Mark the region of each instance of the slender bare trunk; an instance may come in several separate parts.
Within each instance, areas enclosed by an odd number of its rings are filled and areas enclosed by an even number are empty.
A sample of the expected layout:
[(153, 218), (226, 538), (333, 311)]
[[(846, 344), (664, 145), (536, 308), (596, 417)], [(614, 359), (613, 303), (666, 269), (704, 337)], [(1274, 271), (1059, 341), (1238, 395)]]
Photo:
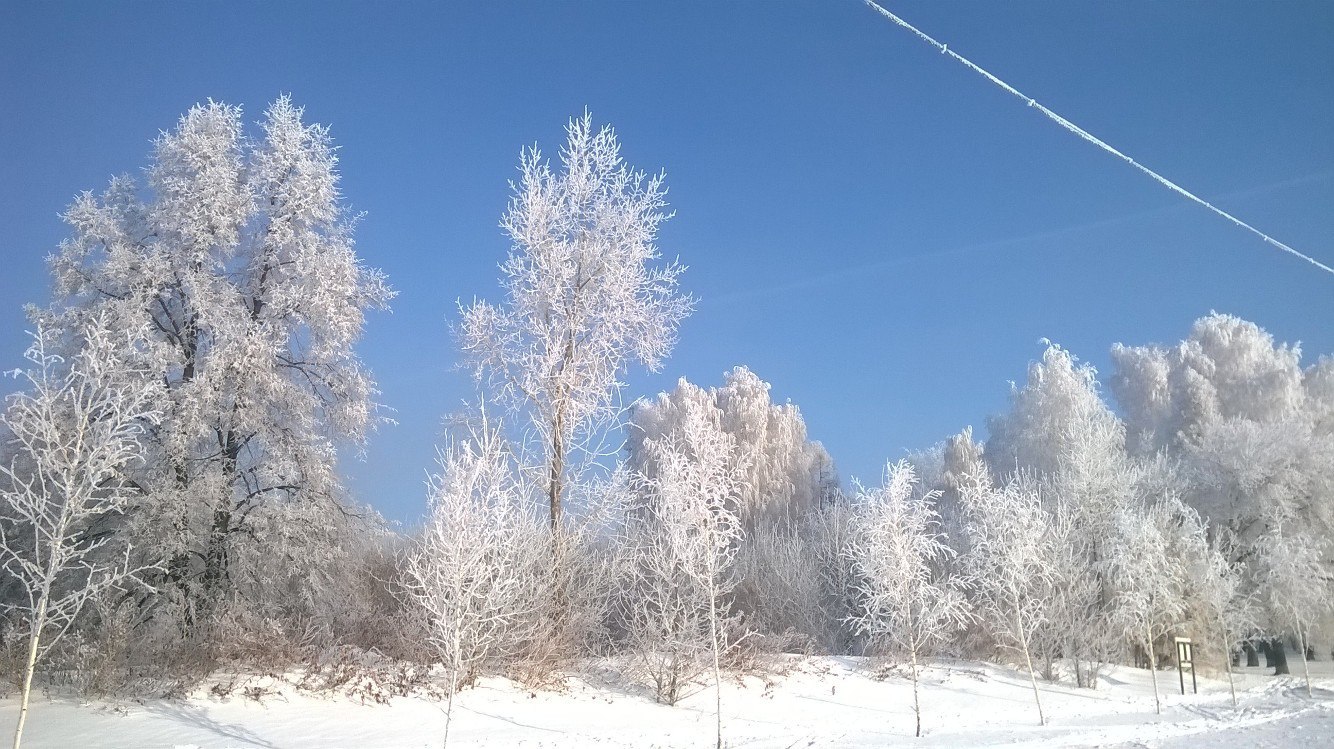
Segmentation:
[(460, 629), (460, 624), (456, 621), (453, 634), (453, 651), (450, 664), (451, 678), (450, 688), (447, 698), (446, 718), (444, 730), (442, 749), (447, 749), (452, 716), (452, 704), (459, 685), (460, 647), (461, 634)]
[(20, 749), (22, 735), (29, 709), (31, 689), (39, 647), (41, 633), (44, 628), (49, 595), (49, 590), (44, 592), (39, 603), (37, 614), (33, 622), (33, 629), (30, 635), (29, 651), (25, 669), (20, 708), (13, 744), (14, 749)]
[(713, 656), (713, 666), (715, 681), (716, 737), (716, 749), (722, 749), (721, 730), (721, 689), (720, 666), (720, 648), (717, 621), (718, 623), (716, 585), (715, 581), (717, 573), (713, 564), (710, 564), (711, 577), (710, 588), (710, 625)]
[(1309, 665), (1307, 657), (1307, 645), (1305, 636), (1303, 631), (1299, 626), (1298, 630), (1300, 653), (1300, 658), (1303, 665), (1306, 689), (1307, 694), (1309, 699), (1313, 696), (1309, 670)]
[(1157, 680), (1156, 657), (1153, 646), (1153, 640), (1150, 627), (1146, 625), (1145, 631), (1146, 637), (1146, 644), (1148, 655), (1155, 702), (1156, 713), (1161, 715), (1161, 706)]
[(549, 468), (549, 486), (548, 493), (551, 528), (553, 537), (559, 534), (561, 527), (561, 497), (563, 486), (563, 474), (565, 455), (565, 439), (563, 433), (563, 415), (559, 411), (553, 424), (552, 451)]
[(448, 744), (448, 740), (452, 717), (452, 704), (454, 700), (454, 695), (458, 688), (458, 669), (456, 667), (451, 670), (451, 679), (450, 690), (447, 699), (446, 717), (442, 747), (447, 749)]
[(1229, 684), (1232, 705), (1235, 709), (1237, 705), (1234, 677), (1231, 664), (1232, 655), (1230, 643), (1228, 637), (1227, 630), (1220, 616), (1217, 624), (1220, 632), (1220, 636), (1223, 646), (1223, 661)]
[(1040, 699), (1040, 695), (1032, 662), (1028, 642), (1022, 626), (1022, 619), (1017, 603), (1014, 610), (1015, 615), (1016, 635), (1021, 645), (1029, 675), (1031, 685), (1038, 711), (1040, 725), (1045, 725), (1045, 720)]
[(911, 670), (913, 687), (914, 707), (916, 722), (916, 737), (921, 737), (921, 714), (918, 690), (918, 677), (917, 656), (916, 645), (910, 648), (911, 662)]
[(34, 631), (30, 638), (29, 653), (25, 670), (20, 709), (13, 744), (14, 749), (19, 749), (21, 745), (21, 739), (29, 707), (30, 694), (39, 642), (38, 632)]

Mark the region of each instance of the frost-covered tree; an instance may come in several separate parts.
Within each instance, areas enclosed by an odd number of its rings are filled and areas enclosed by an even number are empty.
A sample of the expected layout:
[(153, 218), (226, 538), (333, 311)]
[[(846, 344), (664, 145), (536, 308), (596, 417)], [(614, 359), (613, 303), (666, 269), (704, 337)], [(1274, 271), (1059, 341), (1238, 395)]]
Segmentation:
[(1151, 346), (1133, 347), (1117, 344), (1112, 348), (1113, 374), (1110, 387), (1127, 414), (1133, 446), (1143, 454), (1197, 440), (1205, 426), (1223, 419), (1237, 418), (1266, 424), (1280, 421), (1301, 407), (1304, 397), (1299, 347), (1276, 344), (1273, 338), (1259, 326), (1233, 316), (1213, 313), (1196, 321), (1188, 338), (1175, 347)]
[(969, 550), (963, 562), (971, 587), (971, 598), (975, 612), (997, 639), (998, 643), (1022, 656), (1029, 675), (1041, 725), (1045, 724), (1032, 656), (1033, 646), (1047, 616), (1053, 571), (1044, 541), (1051, 524), (1037, 486), (1016, 477), (998, 486), (983, 482), (966, 487), (962, 493)]
[(860, 579), (861, 609), (852, 617), (858, 631), (909, 655), (917, 736), (921, 737), (921, 710), (918, 689), (919, 661), (957, 632), (970, 616), (959, 579), (939, 575), (939, 562), (953, 553), (939, 534), (939, 520), (932, 506), (936, 495), (914, 496), (915, 475), (912, 466), (902, 461), (887, 466), (882, 487), (871, 489), (858, 486), (856, 532), (847, 552)]
[(1114, 620), (1128, 639), (1143, 648), (1149, 665), (1157, 712), (1162, 713), (1157, 681), (1157, 662), (1155, 645), (1159, 639), (1171, 633), (1185, 612), (1187, 603), (1185, 560), (1170, 543), (1171, 528), (1194, 517), (1173, 495), (1149, 506), (1123, 508), (1116, 513), (1116, 521), (1107, 546), (1107, 556), (1102, 561), (1107, 577), (1114, 584), (1111, 605)]
[[(125, 512), (139, 547), (167, 552), (167, 581), (191, 622), (212, 611), (239, 579), (263, 573), (235, 565), (253, 547), (272, 549), (283, 539), (266, 535), (266, 515), (279, 508), (319, 508), (301, 513), (307, 523), (320, 524), (338, 515), (337, 445), (362, 440), (375, 423), (374, 383), (353, 350), (367, 310), (384, 308), (392, 295), (380, 273), (364, 266), (353, 247), (352, 220), (340, 197), (334, 147), (324, 126), (304, 124), (301, 110), (284, 96), (267, 108), (258, 134), (246, 135), (240, 108), (212, 102), (192, 108), (172, 131), (158, 136), (145, 187), (126, 177), (115, 178), (101, 197), (84, 192), (64, 215), (73, 232), (50, 262), (56, 280), (51, 308), (32, 314), (58, 336), (77, 329), (89, 316), (103, 316), (114, 329), (149, 330), (149, 343), (110, 353), (120, 364), (121, 385), (132, 388), (146, 379), (164, 384), (160, 422), (147, 425), (147, 461), (133, 478), (139, 492)], [(297, 562), (311, 555), (293, 549)]]
[(561, 513), (569, 484), (604, 455), (603, 438), (619, 424), (622, 377), (633, 362), (655, 371), (674, 346), (677, 327), (691, 309), (692, 301), (676, 292), (682, 265), (657, 263), (661, 255), (655, 243), (659, 226), (667, 217), (663, 175), (647, 176), (624, 163), (616, 134), (609, 125), (595, 130), (589, 114), (570, 120), (558, 170), (554, 170), (536, 146), (525, 151), (520, 160), (520, 177), (501, 225), (513, 244), (502, 269), (503, 304), (478, 301), (463, 309), (457, 333), (466, 357), (479, 379), (491, 387), (495, 400), (524, 415), (540, 485), (548, 501), (552, 529), (561, 532)]
[[(709, 403), (685, 410), (679, 428), (663, 438), (650, 439), (644, 443), (656, 469), (652, 476), (639, 476), (653, 521), (643, 563), (650, 576), (640, 594), (639, 619), (669, 640), (694, 636), (687, 628), (705, 624), (716, 695), (717, 746), (721, 749), (721, 657), (738, 639), (729, 630), (729, 599), (736, 585), (734, 565), (743, 530), (734, 502), (746, 465), (732, 436), (720, 428), (720, 412)], [(665, 621), (664, 614), (670, 614), (673, 620)]]
[(828, 454), (819, 442), (809, 440), (800, 410), (793, 404), (773, 404), (769, 384), (742, 365), (725, 374), (723, 386), (706, 390), (683, 379), (671, 393), (663, 393), (653, 400), (640, 402), (634, 407), (627, 444), (628, 462), (633, 469), (650, 476), (656, 471), (651, 454), (641, 448), (647, 440), (660, 439), (679, 430), (689, 410), (707, 402), (718, 409), (722, 429), (733, 438), (747, 468), (741, 477), (735, 507), (749, 529), (766, 522), (791, 522), (828, 501), (838, 489), (838, 479)]
[(1026, 381), (1022, 387), (1012, 386), (1010, 411), (988, 419), (989, 437), (985, 455), (993, 474), (999, 476), (1025, 470), (1040, 476), (1057, 474), (1062, 468), (1087, 462), (1084, 454), (1072, 455), (1072, 448), (1077, 446), (1082, 453), (1115, 453), (1124, 449), (1124, 427), (1101, 398), (1094, 368), (1081, 362), (1068, 351), (1055, 344), (1048, 344), (1041, 361), (1030, 364)]
[[(926, 482), (937, 492), (935, 507), (940, 519), (942, 531), (955, 551), (961, 554), (966, 551), (967, 536), (964, 531), (965, 515), (962, 500), (964, 490), (991, 483), (990, 472), (983, 456), (984, 446), (973, 439), (972, 427), (967, 427), (959, 433), (948, 438), (941, 447), (940, 471), (933, 482), (929, 477)], [(918, 459), (910, 459), (916, 468), (921, 463)]]
[(428, 640), (450, 676), (444, 740), (447, 745), (454, 694), (491, 661), (518, 652), (538, 631), (550, 594), (547, 570), (549, 536), (540, 517), (528, 506), (514, 474), (512, 459), (499, 433), (484, 423), (467, 438), (451, 441), (439, 454), (439, 471), (428, 478), (430, 512), (419, 546), (407, 559), (405, 571), (409, 594), (426, 615)]
[(1266, 544), (1275, 540), (1276, 522), (1295, 523), (1325, 536), (1334, 533), (1334, 450), (1329, 414), (1334, 413), (1334, 367), (1326, 358), (1303, 370), (1299, 347), (1279, 343), (1258, 325), (1235, 317), (1215, 313), (1197, 320), (1186, 339), (1174, 346), (1114, 347), (1112, 388), (1128, 417), (1133, 447), (1140, 452), (1161, 450), (1184, 465), (1182, 496), (1209, 523), (1211, 536), (1225, 533), (1232, 537), (1230, 564), (1241, 565), (1251, 583), (1262, 591), (1271, 581), (1256, 566)]
[(131, 548), (106, 530), (127, 508), (131, 497), (126, 475), (142, 461), (142, 432), (157, 421), (156, 401), (161, 397), (161, 385), (146, 377), (126, 383), (117, 356), (123, 348), (143, 345), (138, 336), (108, 329), (105, 317), (92, 317), (80, 330), (83, 345), (69, 362), (54, 353), (54, 334), (39, 328), (26, 355), (31, 368), (15, 374), (24, 382), (25, 390), (10, 397), (0, 423), (15, 448), (10, 462), (0, 465), (0, 568), (21, 590), (17, 602), (11, 605), (28, 643), (14, 747), (20, 747), (36, 664), (72, 629), (84, 608), (110, 591), (132, 587), (156, 564), (130, 561)]
[(1052, 657), (1059, 653), (1073, 663), (1077, 685), (1095, 687), (1098, 670), (1116, 648), (1117, 636), (1107, 627), (1110, 587), (1101, 564), (1108, 554), (1106, 546), (1118, 512), (1140, 503), (1142, 468), (1125, 453), (1125, 426), (1106, 404), (1099, 391), (1095, 370), (1055, 344), (1049, 344), (1041, 360), (1030, 365), (1025, 383), (1012, 389), (1010, 411), (988, 420), (992, 436), (986, 445), (985, 458), (994, 476), (1020, 476), (1024, 482), (1039, 482), (1055, 535), (1063, 542), (1052, 549), (1052, 571), (1061, 579), (1048, 612), (1049, 624), (1040, 629), (1039, 642), (1047, 658), (1048, 675), (1055, 675)]
[(1297, 639), (1300, 659), (1303, 665), (1307, 694), (1311, 696), (1310, 676), (1306, 653), (1313, 625), (1323, 615), (1334, 609), (1334, 581), (1329, 572), (1328, 561), (1331, 551), (1330, 541), (1306, 528), (1295, 527), (1295, 523), (1275, 520), (1267, 541), (1260, 545), (1255, 565), (1256, 571), (1265, 581), (1262, 591), (1262, 599), (1274, 634), (1291, 634)]
[(1231, 548), (1235, 542), (1226, 531), (1217, 533), (1211, 541), (1206, 537), (1206, 525), (1195, 515), (1194, 522), (1183, 525), (1179, 551), (1185, 568), (1185, 584), (1188, 597), (1188, 619), (1199, 622), (1206, 630), (1219, 638), (1221, 666), (1227, 675), (1233, 707), (1237, 706), (1235, 686), (1232, 670), (1232, 656), (1242, 639), (1257, 629), (1254, 596), (1246, 589), (1242, 567), (1231, 561), (1235, 556)]

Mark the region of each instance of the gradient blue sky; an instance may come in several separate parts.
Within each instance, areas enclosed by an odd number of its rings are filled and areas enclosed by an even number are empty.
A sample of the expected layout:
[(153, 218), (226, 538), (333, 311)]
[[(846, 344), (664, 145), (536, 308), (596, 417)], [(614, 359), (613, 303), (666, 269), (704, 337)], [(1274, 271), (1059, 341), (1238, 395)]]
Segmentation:
[[(586, 108), (618, 128), (629, 160), (646, 169), (666, 168), (676, 217), (661, 231), (661, 249), (691, 266), (683, 284), (701, 300), (662, 374), (632, 373), (630, 396), (652, 395), (682, 376), (709, 386), (734, 365), (747, 364), (803, 410), (812, 436), (826, 443), (844, 474), (875, 479), (883, 463), (1004, 408), (1009, 386), (1050, 337), (1101, 368), (1112, 342), (1176, 341), (1211, 308), (1244, 316), (1315, 354), (1334, 351), (1334, 278), (1271, 248), (1080, 141), (856, 2), (632, 3), (44, 3), (3, 0), (0, 17), (0, 367), (17, 366), (25, 343), (22, 303), (47, 299), (45, 257), (66, 233), (58, 215), (76, 193), (146, 165), (151, 139), (195, 102), (211, 98), (244, 105), (253, 120), (279, 92), (291, 92), (311, 120), (328, 124), (341, 147), (344, 192), (353, 208), (368, 213), (357, 235), (362, 257), (386, 271), (400, 293), (392, 314), (373, 316), (361, 347), (400, 423), (375, 435), (364, 462), (348, 461), (351, 488), (390, 517), (412, 523), (426, 508), (422, 483), (444, 415), (472, 392), (447, 329), (459, 298), (497, 297), (497, 265), (508, 247), (497, 225), (521, 146), (536, 141), (554, 150), (566, 119)], [(1334, 264), (1334, 6), (1328, 2), (890, 2), (893, 11), (1124, 151), (1301, 250)]]

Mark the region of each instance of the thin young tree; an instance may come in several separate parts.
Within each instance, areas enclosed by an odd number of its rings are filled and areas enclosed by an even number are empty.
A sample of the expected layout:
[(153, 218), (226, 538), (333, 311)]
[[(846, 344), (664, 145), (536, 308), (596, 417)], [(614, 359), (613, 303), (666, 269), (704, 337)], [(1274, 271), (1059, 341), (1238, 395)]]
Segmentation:
[(483, 422), (468, 438), (452, 441), (439, 452), (439, 472), (428, 476), (430, 512), (419, 547), (408, 557), (405, 568), (408, 592), (426, 614), (428, 639), (450, 676), (443, 741), (447, 746), (455, 693), (489, 661), (512, 653), (538, 631), (540, 617), (535, 616), (548, 601), (547, 540), (540, 518), (525, 505), (525, 497), (515, 478), (511, 457), (499, 432)]
[(967, 482), (961, 492), (965, 533), (970, 547), (962, 563), (970, 583), (974, 611), (1003, 646), (1022, 655), (1028, 673), (1041, 725), (1045, 722), (1032, 656), (1033, 643), (1046, 620), (1053, 574), (1045, 539), (1051, 524), (1036, 485), (1021, 478), (1015, 478), (998, 487), (985, 480)]
[(53, 333), (39, 328), (27, 353), (29, 369), (14, 373), (27, 387), (10, 398), (0, 422), (17, 449), (8, 465), (0, 465), (0, 568), (17, 583), (22, 595), (13, 607), (26, 631), (28, 645), (14, 747), (21, 745), (36, 666), (75, 624), (86, 605), (109, 592), (135, 584), (142, 575), (159, 567), (131, 562), (131, 548), (100, 526), (116, 522), (131, 500), (125, 474), (142, 461), (142, 433), (160, 417), (154, 406), (162, 391), (153, 381), (142, 377), (134, 386), (121, 383), (115, 354), (125, 333), (110, 333), (103, 318), (94, 318), (83, 329), (85, 339), (78, 355), (67, 362), (53, 352)]
[(677, 293), (678, 278), (684, 267), (676, 263), (655, 264), (662, 257), (655, 243), (659, 226), (667, 217), (663, 175), (648, 176), (623, 162), (617, 137), (610, 125), (594, 130), (590, 114), (570, 120), (558, 170), (554, 170), (536, 146), (523, 151), (510, 205), (499, 223), (514, 244), (501, 268), (505, 301), (497, 306), (480, 300), (461, 310), (462, 319), (457, 332), (466, 357), (478, 378), (491, 386), (495, 400), (526, 417), (535, 467), (548, 505), (553, 533), (560, 535), (562, 510), (568, 487), (604, 454), (604, 437), (620, 424), (619, 396), (625, 371), (636, 361), (655, 372), (674, 346), (677, 327), (693, 306), (690, 299)]
[(1144, 649), (1151, 674), (1156, 712), (1161, 714), (1161, 700), (1158, 687), (1155, 642), (1170, 633), (1186, 609), (1186, 561), (1176, 554), (1170, 542), (1171, 529), (1183, 515), (1194, 516), (1176, 497), (1170, 496), (1146, 507), (1125, 507), (1116, 513), (1116, 519), (1104, 561), (1105, 578), (1114, 582), (1111, 605), (1114, 620), (1129, 641), (1134, 642)]
[(1215, 530), (1213, 540), (1207, 538), (1205, 525), (1197, 520), (1188, 526), (1183, 546), (1189, 604), (1195, 617), (1216, 634), (1220, 642), (1221, 666), (1227, 675), (1233, 708), (1237, 707), (1235, 682), (1232, 670), (1232, 657), (1234, 649), (1244, 636), (1257, 629), (1256, 607), (1253, 594), (1245, 588), (1242, 565), (1233, 562), (1235, 539), (1227, 529)]
[(859, 577), (862, 608), (852, 618), (857, 631), (873, 639), (886, 641), (909, 656), (913, 689), (916, 736), (921, 737), (921, 711), (918, 683), (919, 666), (924, 656), (960, 629), (970, 617), (959, 579), (940, 575), (941, 562), (954, 554), (939, 533), (939, 519), (933, 507), (937, 492), (914, 496), (915, 474), (911, 465), (904, 461), (887, 466), (882, 487), (871, 489), (857, 486), (858, 511), (855, 536), (847, 552)]
[(706, 404), (685, 411), (680, 428), (664, 439), (647, 441), (644, 448), (653, 454), (654, 476), (640, 478), (658, 523), (662, 541), (661, 552), (669, 556), (671, 565), (687, 583), (698, 587), (701, 594), (700, 606), (706, 612), (715, 692), (716, 746), (721, 749), (721, 657), (742, 636), (728, 631), (728, 604), (737, 582), (733, 567), (744, 530), (735, 508), (740, 476), (745, 469), (744, 459), (737, 455), (734, 439), (720, 428), (716, 406)]

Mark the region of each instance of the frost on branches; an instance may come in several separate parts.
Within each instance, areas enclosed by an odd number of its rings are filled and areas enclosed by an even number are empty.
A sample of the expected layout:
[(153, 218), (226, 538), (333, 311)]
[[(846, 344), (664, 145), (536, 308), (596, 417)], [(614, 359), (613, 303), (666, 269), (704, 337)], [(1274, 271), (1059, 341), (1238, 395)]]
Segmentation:
[(541, 635), (542, 620), (551, 597), (547, 569), (549, 537), (540, 518), (532, 511), (515, 479), (511, 456), (500, 434), (484, 422), (466, 439), (451, 442), (439, 454), (439, 471), (428, 479), (430, 513), (418, 548), (408, 558), (405, 569), (408, 592), (426, 614), (428, 639), (450, 676), (444, 740), (447, 745), (454, 695), (462, 685), (472, 682), (489, 663), (518, 653), (530, 645), (531, 638)]
[(514, 243), (502, 268), (503, 304), (479, 301), (463, 309), (458, 334), (466, 359), (480, 380), (491, 386), (495, 400), (526, 416), (535, 471), (547, 497), (552, 528), (559, 533), (567, 487), (609, 452), (603, 441), (620, 424), (622, 377), (630, 364), (638, 362), (655, 372), (675, 344), (677, 327), (693, 306), (690, 299), (677, 293), (678, 277), (685, 268), (677, 263), (654, 264), (662, 257), (655, 243), (659, 225), (667, 218), (663, 175), (647, 176), (624, 163), (616, 134), (609, 125), (593, 130), (590, 114), (570, 121), (557, 172), (534, 146), (524, 152), (520, 161), (521, 175), (500, 225)]
[(657, 471), (652, 454), (641, 447), (649, 440), (669, 438), (681, 428), (687, 414), (707, 403), (717, 409), (720, 428), (732, 437), (745, 466), (738, 488), (735, 508), (748, 529), (769, 522), (791, 522), (827, 502), (838, 489), (838, 479), (828, 454), (820, 443), (808, 440), (806, 426), (799, 409), (793, 404), (773, 404), (769, 384), (742, 365), (725, 374), (723, 386), (706, 390), (683, 379), (672, 392), (659, 394), (656, 399), (638, 402), (633, 409), (627, 441), (628, 463), (632, 469), (651, 476)]
[[(20, 746), (36, 664), (76, 625), (83, 609), (109, 592), (137, 587), (139, 577), (158, 568), (155, 561), (133, 562), (131, 548), (112, 533), (131, 502), (127, 474), (142, 462), (141, 433), (156, 424), (161, 387), (150, 378), (123, 381), (114, 355), (125, 348), (137, 349), (143, 342), (135, 334), (108, 330), (105, 317), (95, 316), (80, 330), (82, 347), (68, 363), (53, 352), (53, 334), (39, 329), (27, 354), (31, 369), (14, 374), (26, 382), (27, 390), (10, 397), (0, 423), (16, 450), (9, 463), (0, 466), (0, 568), (19, 591), (9, 604), (28, 643), (14, 747)], [(152, 560), (155, 554), (149, 546), (136, 558)]]
[[(326, 127), (303, 124), (300, 110), (284, 96), (270, 106), (255, 137), (245, 134), (240, 108), (212, 102), (192, 108), (173, 130), (158, 137), (145, 187), (126, 177), (115, 178), (101, 196), (83, 193), (64, 215), (73, 232), (50, 262), (55, 276), (54, 304), (32, 315), (60, 339), (96, 315), (116, 330), (148, 330), (148, 343), (107, 352), (118, 368), (108, 374), (118, 387), (140, 387), (146, 379), (165, 384), (160, 421), (146, 426), (147, 459), (133, 477), (137, 493), (125, 511), (139, 547), (164, 550), (169, 560), (163, 583), (188, 624), (199, 623), (240, 585), (284, 585), (284, 578), (267, 564), (276, 544), (313, 543), (341, 520), (336, 444), (361, 441), (377, 422), (374, 383), (354, 352), (367, 309), (384, 309), (393, 295), (380, 272), (364, 267), (353, 248), (352, 223), (340, 199), (335, 153)], [(276, 532), (296, 520), (301, 534)], [(286, 515), (280, 525), (267, 520), (274, 511)], [(293, 560), (311, 556), (294, 548)]]
[(940, 522), (932, 506), (936, 495), (914, 496), (915, 473), (908, 463), (901, 461), (886, 468), (884, 486), (869, 490), (858, 486), (854, 538), (847, 551), (860, 582), (861, 608), (852, 618), (857, 629), (878, 645), (887, 645), (909, 657), (914, 697), (917, 736), (921, 736), (921, 710), (918, 693), (918, 671), (921, 660), (957, 632), (970, 617), (960, 579), (940, 575), (939, 563), (953, 554), (938, 532)]
[(1038, 491), (1031, 483), (1015, 478), (998, 487), (983, 481), (970, 481), (962, 493), (969, 550), (963, 562), (971, 585), (970, 596), (974, 612), (997, 640), (1011, 652), (1021, 656), (1029, 674), (1040, 724), (1045, 724), (1033, 661), (1033, 645), (1047, 617), (1053, 573), (1046, 534), (1050, 521)]
[[(838, 601), (827, 597), (819, 565), (833, 517), (817, 517), (818, 512), (836, 513), (834, 503), (840, 489), (831, 458), (820, 443), (809, 440), (800, 410), (793, 404), (773, 404), (769, 384), (743, 366), (726, 373), (722, 387), (704, 389), (681, 378), (673, 391), (634, 404), (627, 432), (627, 464), (631, 470), (651, 478), (657, 475), (656, 455), (647, 444), (677, 438), (697, 411), (711, 412), (720, 429), (732, 438), (738, 458), (737, 492), (727, 500), (747, 531), (738, 552), (738, 588), (735, 595), (737, 609), (746, 616), (748, 624), (776, 648), (806, 648), (824, 646), (838, 639), (842, 616), (831, 614)], [(846, 564), (835, 549), (829, 562), (838, 567)]]
[(717, 745), (721, 748), (721, 659), (739, 640), (728, 601), (737, 583), (733, 568), (743, 530), (734, 502), (746, 464), (732, 436), (721, 429), (719, 409), (706, 402), (695, 402), (683, 411), (679, 429), (659, 439), (648, 439), (642, 447), (651, 454), (656, 470), (653, 476), (638, 476), (643, 505), (634, 524), (635, 585), (631, 592), (630, 630), (638, 648), (646, 656), (661, 699), (672, 703), (702, 654), (710, 659), (716, 694)]

